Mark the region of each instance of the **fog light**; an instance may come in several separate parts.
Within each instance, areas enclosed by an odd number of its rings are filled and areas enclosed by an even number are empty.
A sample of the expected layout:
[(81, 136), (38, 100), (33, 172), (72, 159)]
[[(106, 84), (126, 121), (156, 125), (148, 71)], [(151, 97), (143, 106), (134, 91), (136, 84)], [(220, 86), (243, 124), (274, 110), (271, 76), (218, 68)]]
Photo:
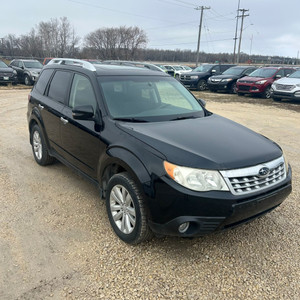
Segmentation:
[(184, 222), (186, 223), (182, 223), (178, 228), (178, 231), (181, 233), (185, 233), (189, 227), (190, 223), (191, 222)]

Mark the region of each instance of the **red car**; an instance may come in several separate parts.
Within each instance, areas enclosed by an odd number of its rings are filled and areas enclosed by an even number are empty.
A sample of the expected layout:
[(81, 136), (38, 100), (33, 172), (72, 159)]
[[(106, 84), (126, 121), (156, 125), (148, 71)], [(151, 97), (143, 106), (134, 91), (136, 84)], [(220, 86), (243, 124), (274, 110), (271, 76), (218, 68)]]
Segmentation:
[(263, 67), (258, 69), (253, 72), (248, 76), (242, 78), (237, 81), (237, 94), (241, 96), (245, 94), (258, 95), (262, 96), (264, 98), (271, 98), (271, 86), (274, 81), (280, 78), (285, 77), (294, 72), (295, 70), (294, 68), (282, 67)]

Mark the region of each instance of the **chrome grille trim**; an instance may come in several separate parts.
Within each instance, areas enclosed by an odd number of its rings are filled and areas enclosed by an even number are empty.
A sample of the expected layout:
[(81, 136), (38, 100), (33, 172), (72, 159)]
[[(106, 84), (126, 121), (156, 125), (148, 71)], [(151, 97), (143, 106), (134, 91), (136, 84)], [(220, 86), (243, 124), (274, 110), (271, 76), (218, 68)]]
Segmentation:
[(295, 85), (287, 85), (279, 84), (275, 84), (276, 89), (279, 90), (290, 91), (295, 88)]
[[(246, 168), (236, 169), (232, 170), (220, 171), (232, 194), (237, 195), (243, 195), (253, 193), (268, 188), (277, 184), (283, 181), (286, 177), (286, 172), (285, 163), (282, 155), (281, 157), (272, 161), (254, 166)], [(265, 167), (269, 169), (269, 173), (265, 176), (260, 176), (259, 173), (260, 170)]]

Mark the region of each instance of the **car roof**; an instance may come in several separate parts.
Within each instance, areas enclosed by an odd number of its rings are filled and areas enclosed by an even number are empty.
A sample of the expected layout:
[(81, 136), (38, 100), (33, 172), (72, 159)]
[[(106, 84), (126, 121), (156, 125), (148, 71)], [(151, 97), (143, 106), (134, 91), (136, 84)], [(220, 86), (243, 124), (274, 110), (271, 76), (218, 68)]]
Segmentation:
[(143, 76), (151, 75), (160, 76), (164, 76), (169, 77), (169, 75), (163, 72), (159, 72), (147, 69), (148, 68), (143, 68), (131, 66), (118, 65), (110, 64), (102, 64), (96, 65), (91, 63), (87, 61), (72, 59), (55, 58), (46, 65), (44, 69), (54, 68), (55, 69), (60, 69), (79, 70), (85, 72), (95, 72), (97, 76), (104, 76), (111, 75), (115, 76), (119, 75), (123, 75), (136, 76), (134, 75)]

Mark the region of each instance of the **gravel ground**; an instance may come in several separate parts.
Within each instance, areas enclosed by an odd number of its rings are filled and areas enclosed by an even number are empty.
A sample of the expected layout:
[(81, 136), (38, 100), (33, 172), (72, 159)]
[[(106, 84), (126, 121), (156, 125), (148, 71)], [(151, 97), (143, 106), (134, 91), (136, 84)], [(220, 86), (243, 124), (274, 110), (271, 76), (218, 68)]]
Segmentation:
[(226, 94), (196, 93), (200, 97), (206, 100), (208, 109), (241, 123), (271, 138), (283, 146), (293, 168), (293, 192), (279, 208), (247, 225), (231, 230), (196, 239), (183, 239), (171, 237), (157, 238), (139, 246), (129, 246), (120, 241), (110, 228), (103, 201), (99, 199), (97, 189), (60, 163), (47, 167), (38, 167), (33, 158), (29, 142), (26, 117), (28, 89), (1, 88), (0, 93), (0, 200), (1, 205), (0, 226), (0, 299), (190, 299), (300, 299), (300, 253), (299, 249), (300, 233), (299, 229), (300, 211), (299, 199), (300, 183), (300, 165), (299, 161), (300, 145), (300, 103), (274, 103), (270, 100), (265, 100)]

